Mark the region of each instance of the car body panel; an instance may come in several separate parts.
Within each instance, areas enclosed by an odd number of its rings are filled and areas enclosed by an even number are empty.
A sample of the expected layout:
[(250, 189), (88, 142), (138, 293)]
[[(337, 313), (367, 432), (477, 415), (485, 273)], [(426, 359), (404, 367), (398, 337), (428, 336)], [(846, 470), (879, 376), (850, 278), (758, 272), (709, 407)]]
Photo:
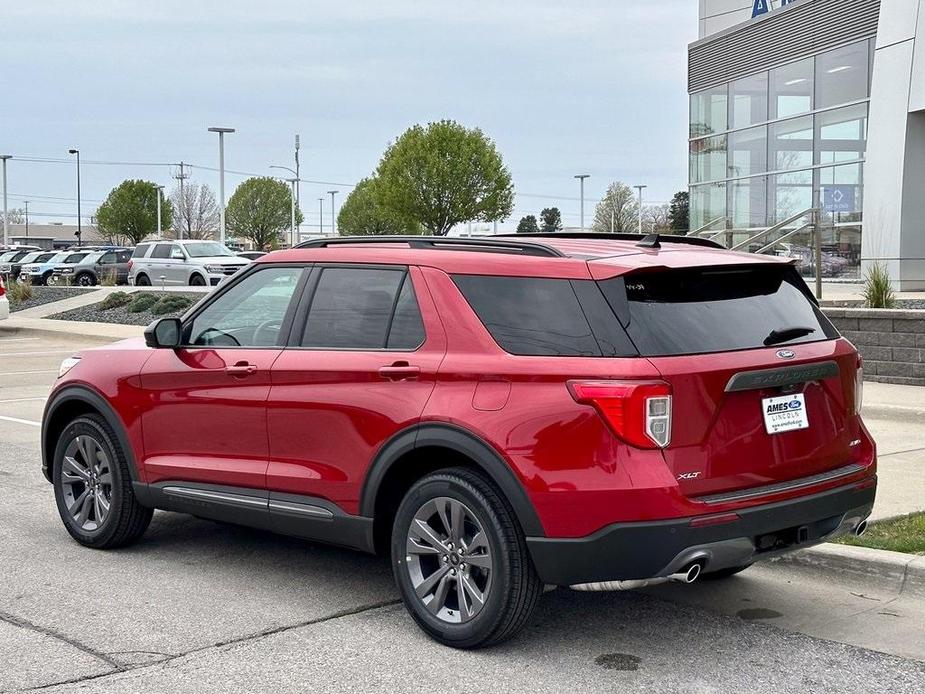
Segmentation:
[[(200, 278), (206, 286), (215, 286), (250, 264), (250, 260), (235, 255), (228, 249), (228, 255), (206, 256), (190, 256), (185, 249), (195, 244), (201, 244), (207, 242), (191, 240), (157, 241), (140, 243), (130, 261), (128, 282), (136, 286), (138, 275), (144, 275), (154, 285), (182, 286), (191, 284), (195, 278)], [(168, 256), (160, 258), (154, 256), (157, 246), (169, 246)], [(143, 254), (137, 254), (143, 250)]]

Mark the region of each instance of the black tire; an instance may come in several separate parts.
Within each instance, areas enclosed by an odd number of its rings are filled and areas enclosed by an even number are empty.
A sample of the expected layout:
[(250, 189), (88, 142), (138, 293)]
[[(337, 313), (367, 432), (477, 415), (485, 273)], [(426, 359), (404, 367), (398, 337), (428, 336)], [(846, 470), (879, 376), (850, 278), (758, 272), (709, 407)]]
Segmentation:
[(40, 279), (39, 284), (42, 286), (49, 286), (49, 281), (52, 276), (53, 272), (46, 272)]
[[(463, 468), (450, 468), (430, 474), (415, 483), (407, 493), (399, 506), (392, 530), (391, 551), (394, 576), (406, 608), (420, 627), (435, 640), (450, 647), (466, 649), (495, 645), (514, 636), (524, 627), (534, 610), (543, 591), (543, 586), (530, 559), (523, 532), (508, 502), (489, 480), (479, 473)], [(490, 584), (483, 586), (485, 598), (478, 611), (466, 621), (452, 623), (433, 614), (415, 591), (413, 575), (413, 563), (408, 561), (409, 532), (417, 514), (424, 512), (429, 502), (442, 500), (460, 502), (477, 522), (487, 539), (487, 549), (490, 553)], [(458, 593), (454, 607), (458, 617), (462, 620), (463, 610), (459, 608)], [(434, 556), (429, 558), (437, 567), (436, 574), (440, 569), (439, 560)], [(447, 587), (445, 601), (454, 599)], [(479, 571), (472, 564), (468, 571)], [(452, 539), (447, 532), (444, 541)], [(457, 585), (458, 579), (447, 579)], [(435, 590), (431, 602), (437, 599)], [(467, 571), (466, 580), (472, 577)]]
[[(68, 532), (76, 541), (85, 546), (100, 549), (110, 549), (130, 544), (141, 538), (151, 520), (154, 511), (139, 504), (133, 492), (131, 476), (125, 456), (117, 437), (104, 417), (94, 414), (87, 414), (74, 419), (62, 432), (56, 445), (53, 464), (53, 482), (57, 507), (61, 518)], [(67, 497), (68, 489), (74, 490), (65, 480), (63, 471), (65, 454), (78, 437), (89, 437), (98, 447), (109, 463), (108, 468), (111, 481), (109, 488), (109, 510), (98, 527), (90, 529), (83, 527), (68, 509)], [(78, 479), (72, 474), (69, 479)]]
[(96, 281), (96, 277), (91, 273), (80, 273), (75, 279), (75, 283), (80, 286), (95, 286), (97, 282)]
[(736, 567), (732, 567), (711, 572), (705, 572), (699, 577), (703, 580), (719, 580), (731, 577), (749, 568), (753, 564), (745, 564), (747, 565)]
[(141, 274), (136, 275), (134, 282), (134, 286), (151, 286), (151, 282), (147, 275)]
[(202, 276), (198, 274), (191, 275), (189, 285), (192, 286), (206, 286), (206, 281)]

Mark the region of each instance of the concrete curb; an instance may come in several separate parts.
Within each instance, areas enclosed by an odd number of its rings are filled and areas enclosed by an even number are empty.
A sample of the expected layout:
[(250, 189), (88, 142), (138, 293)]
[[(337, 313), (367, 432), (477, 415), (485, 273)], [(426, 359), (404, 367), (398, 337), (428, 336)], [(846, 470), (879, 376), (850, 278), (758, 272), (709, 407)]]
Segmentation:
[(894, 584), (899, 592), (911, 591), (920, 594), (925, 594), (925, 556), (831, 543), (823, 544), (794, 552), (773, 560), (784, 564), (809, 567), (832, 576), (836, 581), (840, 574), (849, 573), (864, 578)]
[(101, 343), (107, 343), (122, 339), (143, 336), (144, 326), (58, 320), (38, 318), (13, 317), (0, 323), (0, 334), (32, 334), (56, 337), (72, 337), (95, 340)]

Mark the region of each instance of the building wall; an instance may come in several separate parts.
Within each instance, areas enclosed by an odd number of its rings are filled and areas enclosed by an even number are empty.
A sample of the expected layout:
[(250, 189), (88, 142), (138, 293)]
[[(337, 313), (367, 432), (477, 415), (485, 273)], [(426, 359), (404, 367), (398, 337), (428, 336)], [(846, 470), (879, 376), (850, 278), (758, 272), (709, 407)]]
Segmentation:
[(735, 25), (750, 19), (753, 5), (752, 0), (700, 0), (699, 9), (699, 39), (717, 33)]

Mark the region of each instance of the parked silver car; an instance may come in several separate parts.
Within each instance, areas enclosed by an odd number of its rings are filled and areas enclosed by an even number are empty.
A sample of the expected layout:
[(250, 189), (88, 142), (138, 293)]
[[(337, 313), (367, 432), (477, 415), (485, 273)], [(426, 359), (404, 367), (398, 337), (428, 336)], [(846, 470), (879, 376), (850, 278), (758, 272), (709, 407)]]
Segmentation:
[(247, 259), (239, 257), (220, 242), (202, 240), (181, 240), (177, 241), (158, 241), (144, 242), (137, 245), (129, 265), (129, 283), (136, 286), (169, 285), (215, 286), (251, 262)]

